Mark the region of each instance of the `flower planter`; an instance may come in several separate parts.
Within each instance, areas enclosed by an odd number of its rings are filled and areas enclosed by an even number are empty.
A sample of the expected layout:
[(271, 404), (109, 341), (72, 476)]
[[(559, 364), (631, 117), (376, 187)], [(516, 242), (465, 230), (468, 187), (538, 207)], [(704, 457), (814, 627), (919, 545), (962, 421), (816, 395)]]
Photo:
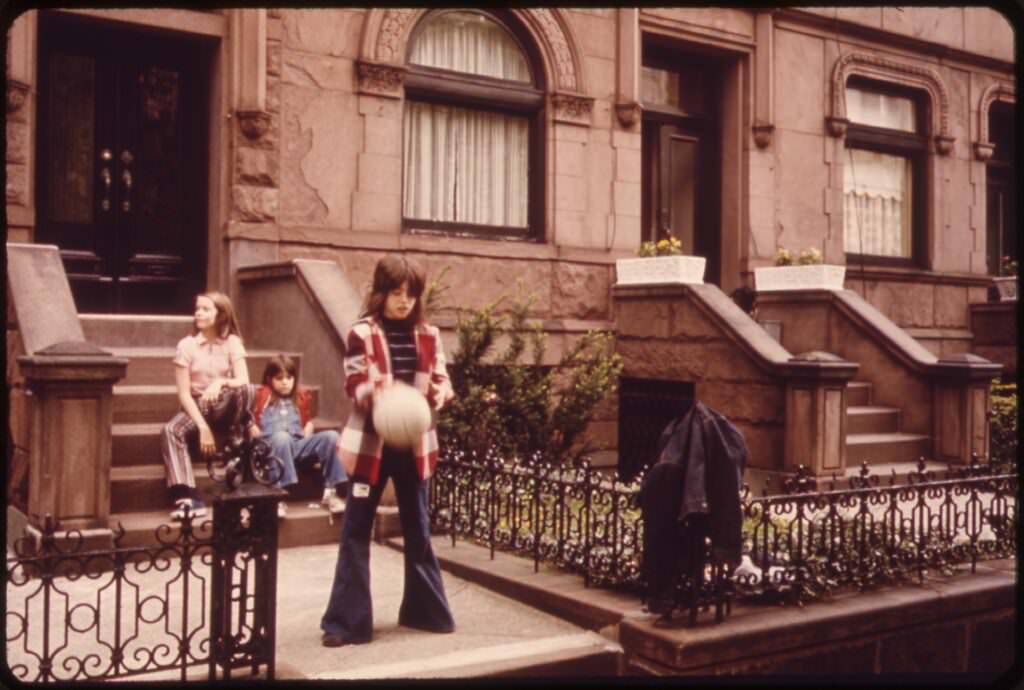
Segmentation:
[(1018, 289), (1018, 276), (992, 277), (992, 287), (989, 291), (989, 301), (1017, 301)]
[(672, 284), (703, 284), (706, 261), (704, 257), (677, 255), (625, 259), (616, 260), (616, 269), (617, 285)]
[(815, 289), (838, 290), (843, 289), (843, 284), (846, 266), (821, 264), (812, 265), (780, 266), (755, 268), (755, 287), (758, 292), (794, 290), (811, 290)]

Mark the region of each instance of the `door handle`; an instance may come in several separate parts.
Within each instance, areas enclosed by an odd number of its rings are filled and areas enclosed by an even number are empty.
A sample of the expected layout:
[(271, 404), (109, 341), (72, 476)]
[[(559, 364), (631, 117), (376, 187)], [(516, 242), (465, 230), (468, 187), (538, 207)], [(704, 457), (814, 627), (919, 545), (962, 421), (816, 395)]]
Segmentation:
[(109, 211), (111, 203), (110, 200), (110, 195), (112, 183), (112, 176), (109, 167), (102, 167), (100, 173), (104, 188), (104, 196), (101, 201), (101, 207), (103, 211)]
[(124, 190), (124, 199), (122, 202), (122, 210), (128, 213), (131, 209), (131, 203), (130, 198), (133, 180), (132, 175), (130, 170), (124, 169), (121, 176)]

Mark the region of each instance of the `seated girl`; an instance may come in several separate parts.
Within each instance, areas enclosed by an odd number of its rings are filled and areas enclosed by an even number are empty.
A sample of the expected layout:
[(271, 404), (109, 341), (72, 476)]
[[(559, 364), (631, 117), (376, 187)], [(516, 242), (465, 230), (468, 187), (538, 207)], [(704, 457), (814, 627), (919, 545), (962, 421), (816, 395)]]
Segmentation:
[[(294, 358), (280, 353), (269, 360), (264, 370), (261, 388), (257, 391), (253, 409), (255, 424), (249, 431), (253, 438), (262, 436), (270, 443), (273, 454), (282, 461), (285, 470), (276, 485), (283, 488), (297, 483), (296, 464), (306, 461), (320, 462), (324, 477), (324, 491), (321, 504), (332, 513), (342, 512), (344, 506), (337, 494), (336, 486), (346, 481), (347, 477), (336, 451), (338, 432), (330, 430), (314, 433), (309, 408), (310, 394), (297, 385), (298, 368)], [(278, 506), (279, 518), (287, 515), (287, 504), (282, 501)]]

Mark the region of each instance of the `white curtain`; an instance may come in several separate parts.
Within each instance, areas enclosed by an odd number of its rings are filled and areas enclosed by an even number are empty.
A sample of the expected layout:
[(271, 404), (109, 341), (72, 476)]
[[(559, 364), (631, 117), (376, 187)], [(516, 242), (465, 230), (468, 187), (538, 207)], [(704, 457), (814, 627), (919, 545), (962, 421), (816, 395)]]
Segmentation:
[(882, 256), (911, 257), (911, 162), (903, 157), (863, 150), (848, 148), (844, 172), (844, 244), (846, 252)]
[(404, 118), (404, 194), (403, 215), (410, 219), (528, 228), (528, 160), (529, 124), (526, 118), (444, 105), (407, 101)]
[(916, 132), (915, 113), (915, 103), (911, 98), (847, 87), (846, 96), (847, 117), (852, 122), (908, 132)]
[(480, 14), (464, 12), (448, 12), (434, 17), (418, 34), (410, 54), (410, 63), (506, 80), (531, 83), (531, 74), (525, 55), (510, 34), (501, 26)]

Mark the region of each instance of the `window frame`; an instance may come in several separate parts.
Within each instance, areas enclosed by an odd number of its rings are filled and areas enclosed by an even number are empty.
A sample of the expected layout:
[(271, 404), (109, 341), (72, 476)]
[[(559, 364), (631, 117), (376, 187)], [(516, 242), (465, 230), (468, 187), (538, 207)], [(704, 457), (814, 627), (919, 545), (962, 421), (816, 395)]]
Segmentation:
[[(849, 121), (844, 141), (844, 167), (846, 163), (845, 149), (858, 149), (902, 157), (910, 161), (911, 169), (911, 251), (910, 256), (890, 256), (845, 252), (847, 265), (851, 264), (923, 268), (927, 251), (929, 199), (928, 194), (928, 164), (930, 153), (930, 104), (926, 93), (918, 89), (851, 75), (844, 86), (844, 90), (850, 87), (886, 95), (912, 99), (915, 105), (915, 133), (908, 132)], [(844, 234), (847, 227), (844, 220)]]
[[(527, 227), (487, 225), (449, 221), (431, 221), (405, 217), (404, 171), (406, 162), (403, 156), (401, 232), (405, 234), (441, 235), (482, 239), (545, 242), (545, 88), (540, 57), (525, 29), (509, 11), (458, 8), (429, 11), (420, 20), (410, 35), (406, 55), (405, 99), (420, 103), (450, 105), (488, 112), (527, 118), (529, 130), (527, 155), (529, 169)], [(499, 24), (511, 35), (526, 58), (531, 74), (532, 84), (509, 81), (445, 69), (414, 64), (409, 60), (415, 42), (426, 25), (440, 15), (453, 12), (479, 14)], [(403, 102), (403, 122), (407, 108)]]

